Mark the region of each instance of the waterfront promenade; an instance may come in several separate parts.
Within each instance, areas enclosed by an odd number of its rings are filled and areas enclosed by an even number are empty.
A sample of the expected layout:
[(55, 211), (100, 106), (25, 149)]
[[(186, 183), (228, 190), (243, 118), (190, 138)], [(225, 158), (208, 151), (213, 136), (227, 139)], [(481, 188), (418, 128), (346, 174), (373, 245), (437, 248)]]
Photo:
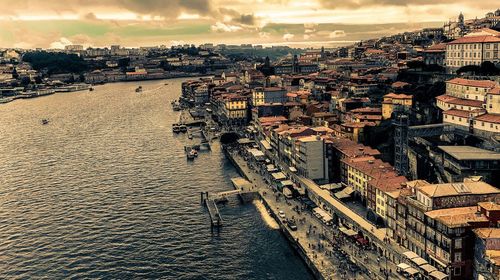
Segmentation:
[[(231, 151), (229, 155), (240, 171), (252, 183), (251, 190), (259, 192), (265, 203), (271, 210), (286, 235), (290, 235), (298, 246), (297, 250), (305, 252), (306, 261), (313, 271), (317, 269), (319, 279), (406, 279), (396, 273), (396, 264), (378, 255), (377, 251), (362, 249), (355, 245), (353, 241), (347, 240), (338, 230), (324, 224), (309, 211), (296, 211), (302, 208), (301, 203), (294, 199), (287, 199), (279, 192), (274, 192), (264, 180), (255, 163), (246, 161), (237, 151)], [(297, 222), (298, 231), (292, 231), (286, 224), (285, 219), (291, 219)], [(348, 266), (345, 259), (334, 253), (336, 249), (346, 252), (350, 260)], [(282, 220), (277, 214), (281, 209), (285, 214), (286, 218)], [(385, 233), (380, 229), (376, 232), (381, 238), (385, 237)], [(387, 275), (382, 274), (382, 269), (392, 272)], [(354, 266), (361, 268), (356, 270)]]

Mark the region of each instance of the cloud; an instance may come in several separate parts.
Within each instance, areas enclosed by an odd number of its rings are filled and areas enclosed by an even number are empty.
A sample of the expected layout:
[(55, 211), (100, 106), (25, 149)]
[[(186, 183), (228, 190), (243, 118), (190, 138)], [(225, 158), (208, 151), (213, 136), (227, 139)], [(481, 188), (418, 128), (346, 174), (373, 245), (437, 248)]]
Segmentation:
[(347, 35), (344, 30), (336, 30), (334, 31), (329, 34), (329, 38), (333, 39), (336, 38), (346, 37)]
[(289, 33), (287, 33), (283, 35), (283, 39), (287, 41), (292, 40), (295, 36), (296, 35)]
[(74, 44), (68, 39), (64, 37), (61, 37), (60, 39), (51, 43), (50, 46), (51, 49), (64, 49), (65, 47), (66, 46)]
[(211, 26), (211, 30), (215, 32), (234, 32), (244, 29), (240, 26), (228, 24), (221, 22), (216, 22), (215, 24)]
[(269, 39), (271, 36), (272, 35), (268, 32), (259, 32), (259, 34), (258, 34), (260, 38), (265, 39)]

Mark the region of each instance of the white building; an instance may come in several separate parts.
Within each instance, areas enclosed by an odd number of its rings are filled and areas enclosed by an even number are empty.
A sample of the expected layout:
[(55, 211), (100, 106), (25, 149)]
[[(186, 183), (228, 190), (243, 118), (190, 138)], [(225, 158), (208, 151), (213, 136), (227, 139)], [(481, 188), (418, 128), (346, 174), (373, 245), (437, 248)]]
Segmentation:
[(298, 174), (307, 178), (320, 181), (328, 181), (328, 163), (325, 157), (325, 147), (324, 140), (319, 136), (312, 135), (298, 138), (295, 142), (294, 149), (294, 161)]
[(481, 65), (484, 61), (489, 61), (495, 64), (500, 63), (500, 37), (489, 35), (483, 35), (481, 36), (469, 36), (460, 38), (447, 44), (446, 49), (446, 66), (449, 72), (453, 73), (461, 67), (469, 65)]
[(472, 80), (456, 78), (451, 80), (447, 81), (446, 90), (446, 94), (436, 97), (437, 102), (437, 107), (443, 111), (443, 122), (451, 124), (475, 134), (486, 136), (495, 135), (500, 133), (500, 85), (493, 81), (485, 80)]

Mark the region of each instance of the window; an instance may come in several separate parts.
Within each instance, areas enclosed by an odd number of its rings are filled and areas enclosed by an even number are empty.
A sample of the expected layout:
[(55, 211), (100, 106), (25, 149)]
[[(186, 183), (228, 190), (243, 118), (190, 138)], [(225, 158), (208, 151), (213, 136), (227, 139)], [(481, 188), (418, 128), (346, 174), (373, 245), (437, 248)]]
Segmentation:
[(457, 276), (461, 275), (461, 267), (455, 267), (454, 270), (454, 275)]
[(460, 238), (461, 239), (456, 239), (455, 242), (455, 248), (457, 249), (461, 249), (462, 247), (462, 239)]

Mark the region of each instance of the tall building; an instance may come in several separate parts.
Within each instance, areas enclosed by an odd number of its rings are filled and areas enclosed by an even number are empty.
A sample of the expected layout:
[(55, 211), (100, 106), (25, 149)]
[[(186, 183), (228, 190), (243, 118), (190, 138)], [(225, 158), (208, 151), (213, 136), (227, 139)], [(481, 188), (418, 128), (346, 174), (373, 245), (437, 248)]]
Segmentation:
[(469, 65), (481, 65), (482, 62), (488, 61), (496, 64), (500, 63), (500, 37), (489, 35), (462, 37), (447, 44), (446, 49), (446, 65), (448, 72), (453, 73), (457, 71), (461, 67)]

